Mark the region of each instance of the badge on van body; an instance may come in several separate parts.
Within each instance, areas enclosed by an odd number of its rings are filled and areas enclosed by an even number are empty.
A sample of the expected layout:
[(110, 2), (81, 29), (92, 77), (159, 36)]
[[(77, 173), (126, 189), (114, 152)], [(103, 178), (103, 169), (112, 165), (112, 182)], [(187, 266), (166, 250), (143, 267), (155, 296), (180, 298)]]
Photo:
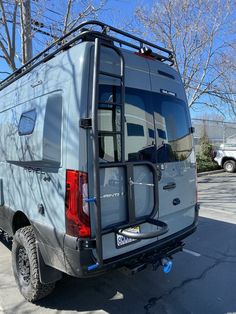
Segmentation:
[(160, 89), (161, 93), (173, 96), (177, 97), (175, 96), (177, 96), (176, 93), (163, 89)]

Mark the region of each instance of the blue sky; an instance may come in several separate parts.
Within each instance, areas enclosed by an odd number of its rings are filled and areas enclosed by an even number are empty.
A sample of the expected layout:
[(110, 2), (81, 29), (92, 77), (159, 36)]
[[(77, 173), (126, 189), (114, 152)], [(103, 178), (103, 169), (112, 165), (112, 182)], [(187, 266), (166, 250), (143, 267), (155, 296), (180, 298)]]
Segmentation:
[[(132, 18), (134, 10), (140, 1), (132, 0), (133, 1), (125, 0), (107, 0), (106, 4), (102, 11), (99, 12), (99, 19), (109, 24), (122, 27), (126, 22)], [(53, 21), (57, 21), (64, 18), (63, 17), (64, 12), (60, 12), (60, 8), (58, 6), (58, 1), (54, 0), (55, 1), (46, 1), (46, 7), (48, 8), (43, 15), (47, 18), (43, 18), (43, 22), (49, 26)], [(37, 34), (36, 39), (35, 37), (36, 46), (33, 52), (35, 56), (42, 48), (40, 44), (42, 37), (40, 34)], [(10, 71), (5, 61), (0, 59), (0, 71)], [(31, 6), (33, 18), (35, 15), (36, 11), (33, 1)], [(3, 79), (6, 75), (0, 73), (0, 78)], [(95, 5), (99, 3), (99, 0), (95, 0)], [(43, 30), (48, 31), (45, 27)], [(20, 45), (19, 41), (18, 43), (19, 47)], [(8, 25), (11, 27), (11, 24)], [(44, 39), (48, 37), (44, 37)]]
[[(107, 23), (115, 26), (119, 28), (120, 27), (124, 28), (124, 27), (128, 22), (133, 20), (134, 15), (134, 11), (137, 6), (149, 5), (154, 1), (150, 0), (142, 1), (144, 0), (107, 0), (106, 5), (99, 15), (99, 19)], [(44, 18), (44, 23), (50, 25), (51, 21), (55, 20), (62, 19), (63, 13), (60, 9), (58, 5), (59, 1), (53, 0), (55, 1), (46, 1), (49, 10), (45, 11), (46, 20)], [(204, 106), (205, 107), (199, 107), (196, 111), (191, 110), (191, 115), (194, 117), (205, 114), (206, 116), (211, 114), (212, 110), (208, 109)], [(0, 67), (1, 71), (7, 71), (8, 67), (6, 66), (5, 62), (0, 59)], [(40, 35), (37, 35), (37, 41), (38, 45), (36, 47), (39, 52), (42, 48), (40, 46)], [(4, 78), (3, 77), (0, 73), (0, 78)], [(33, 4), (31, 9), (34, 10)], [(99, 1), (100, 0), (96, 0), (98, 4)]]

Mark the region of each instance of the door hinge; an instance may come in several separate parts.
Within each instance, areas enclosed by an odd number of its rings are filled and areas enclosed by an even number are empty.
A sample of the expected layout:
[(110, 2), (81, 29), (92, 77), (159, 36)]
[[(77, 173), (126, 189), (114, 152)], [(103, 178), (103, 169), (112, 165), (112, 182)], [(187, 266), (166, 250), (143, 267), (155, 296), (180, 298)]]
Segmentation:
[(92, 119), (90, 118), (83, 118), (81, 119), (80, 120), (80, 127), (85, 128), (83, 129), (88, 129), (92, 127)]

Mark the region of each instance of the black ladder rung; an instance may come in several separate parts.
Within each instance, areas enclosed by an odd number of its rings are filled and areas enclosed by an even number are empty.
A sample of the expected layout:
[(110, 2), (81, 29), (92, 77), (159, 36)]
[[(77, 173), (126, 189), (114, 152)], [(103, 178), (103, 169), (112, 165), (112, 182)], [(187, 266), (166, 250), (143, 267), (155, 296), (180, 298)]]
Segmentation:
[(105, 131), (99, 130), (99, 135), (104, 135), (111, 136), (118, 135), (122, 135), (122, 132), (120, 131)]
[(100, 103), (102, 105), (103, 104), (110, 105), (114, 106), (112, 105), (117, 106), (122, 106), (122, 103), (119, 103), (107, 101), (100, 101), (98, 102), (100, 106)]
[(118, 74), (108, 72), (104, 71), (99, 71), (99, 74), (102, 75), (111, 77), (116, 78), (122, 80), (123, 80), (123, 76)]

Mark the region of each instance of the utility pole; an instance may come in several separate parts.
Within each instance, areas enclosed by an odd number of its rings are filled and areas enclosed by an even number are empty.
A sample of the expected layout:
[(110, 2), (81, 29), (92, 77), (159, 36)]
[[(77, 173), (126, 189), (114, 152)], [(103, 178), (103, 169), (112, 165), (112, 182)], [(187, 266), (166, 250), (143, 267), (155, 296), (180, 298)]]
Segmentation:
[(22, 58), (23, 64), (24, 64), (32, 58), (32, 37), (31, 18), (31, 7), (30, 0), (22, 0), (20, 1), (21, 7), (21, 28), (22, 48)]

